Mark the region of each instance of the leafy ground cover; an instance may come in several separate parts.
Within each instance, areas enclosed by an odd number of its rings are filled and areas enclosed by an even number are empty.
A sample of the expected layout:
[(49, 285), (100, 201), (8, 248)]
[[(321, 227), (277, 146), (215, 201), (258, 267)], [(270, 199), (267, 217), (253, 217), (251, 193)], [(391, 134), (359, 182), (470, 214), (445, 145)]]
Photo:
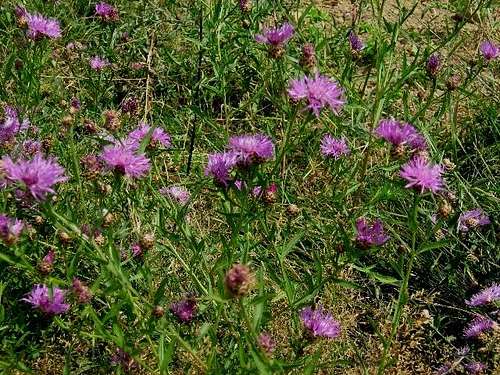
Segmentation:
[(240, 374), (498, 374), (500, 367), (498, 216), (500, 162), (498, 4), (490, 0), (422, 1), (257, 1), (215, 0), (175, 2), (166, 0), (97, 2), (76, 0), (7, 2), (0, 3), (1, 108), (0, 135), (0, 369), (7, 374)]

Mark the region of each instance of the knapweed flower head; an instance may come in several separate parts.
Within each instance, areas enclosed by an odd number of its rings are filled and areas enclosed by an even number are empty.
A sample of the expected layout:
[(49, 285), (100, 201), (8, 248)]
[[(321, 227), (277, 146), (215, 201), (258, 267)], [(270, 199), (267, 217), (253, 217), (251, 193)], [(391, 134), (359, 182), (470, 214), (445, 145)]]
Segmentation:
[(363, 42), (359, 37), (359, 36), (352, 31), (349, 32), (348, 38), (352, 52), (359, 53), (365, 46)]
[(475, 338), (479, 336), (483, 333), (487, 331), (491, 330), (496, 327), (496, 323), (488, 317), (482, 316), (478, 316), (472, 320), (468, 325), (464, 331), (464, 338)]
[(215, 183), (222, 186), (226, 187), (230, 179), (230, 174), (233, 168), (237, 163), (238, 159), (238, 155), (233, 152), (225, 152), (223, 153), (216, 153), (208, 155), (208, 161), (207, 165), (205, 169), (205, 176), (209, 176), (213, 177)]
[(258, 344), (261, 349), (267, 354), (272, 354), (274, 351), (276, 346), (276, 342), (275, 341), (269, 333), (263, 332), (258, 337)]
[(420, 156), (415, 156), (410, 161), (403, 165), (399, 175), (408, 182), (405, 186), (407, 188), (412, 188), (422, 193), (429, 191), (435, 193), (443, 189), (443, 185), (444, 185), (442, 177), (443, 169), (440, 165), (432, 165), (424, 158)]
[(486, 61), (488, 62), (492, 60), (497, 58), (500, 54), (500, 48), (495, 42), (488, 40), (486, 40), (481, 43), (480, 47), (480, 51)]
[(51, 273), (53, 269), (53, 265), (55, 260), (55, 251), (51, 248), (48, 252), (42, 259), (38, 266), (39, 271), (43, 274), (45, 275)]
[(274, 154), (274, 146), (270, 138), (261, 134), (251, 135), (234, 136), (229, 139), (229, 147), (230, 151), (237, 155), (238, 164), (247, 166), (252, 164), (261, 163), (268, 159), (272, 158)]
[(0, 214), (0, 237), (5, 244), (10, 245), (14, 244), (19, 238), (24, 228), (24, 223), (16, 218), (12, 218), (2, 214)]
[(493, 302), (500, 301), (500, 284), (494, 283), (490, 287), (486, 288), (472, 296), (470, 299), (465, 302), (468, 306), (474, 306), (474, 307), (488, 304)]
[(409, 146), (411, 149), (418, 150), (423, 150), (427, 148), (427, 145), (425, 139), (411, 124), (403, 123), (393, 119), (384, 119), (379, 122), (379, 126), (375, 129), (375, 133), (381, 138), (392, 144), (394, 148), (405, 146)]
[(245, 265), (241, 264), (234, 264), (227, 272), (225, 278), (225, 284), (226, 288), (233, 297), (240, 297), (246, 295), (250, 290), (253, 285), (254, 279), (253, 275), (249, 267)]
[(170, 310), (181, 322), (186, 323), (192, 321), (195, 315), (197, 306), (196, 300), (192, 298), (187, 298), (171, 304)]
[(255, 40), (260, 43), (263, 43), (275, 46), (282, 45), (288, 41), (292, 37), (294, 33), (294, 29), (292, 25), (288, 23), (284, 23), (282, 26), (271, 28), (267, 28), (263, 29), (262, 34), (255, 35)]
[(179, 204), (184, 205), (189, 201), (190, 197), (190, 193), (185, 187), (173, 185), (169, 187), (160, 189), (160, 193), (168, 197), (175, 202)]
[(98, 56), (95, 56), (90, 59), (90, 66), (93, 70), (97, 71), (100, 71), (107, 67), (111, 65), (107, 60), (102, 58)]
[(469, 363), (464, 365), (464, 367), (468, 374), (473, 375), (477, 375), (481, 374), (486, 370), (487, 366), (484, 364), (480, 362), (471, 362)]
[(139, 178), (144, 176), (148, 171), (150, 167), (149, 159), (142, 154), (136, 154), (134, 150), (126, 146), (120, 145), (110, 145), (105, 147), (103, 151), (100, 155), (101, 158), (109, 168), (121, 174), (131, 178)]
[(92, 293), (88, 287), (88, 286), (83, 283), (80, 279), (76, 278), (74, 278), (72, 284), (72, 289), (78, 303), (83, 304), (89, 303), (92, 297)]
[(7, 156), (2, 159), (2, 166), (6, 180), (10, 183), (18, 183), (23, 188), (30, 192), (33, 197), (38, 200), (44, 200), (48, 193), (55, 193), (53, 186), (58, 183), (68, 180), (64, 173), (64, 168), (59, 165), (55, 159), (51, 158), (46, 159), (40, 154), (36, 154), (32, 160), (21, 159), (14, 163), (11, 158)]
[(66, 291), (56, 287), (50, 288), (43, 284), (37, 284), (27, 296), (21, 300), (31, 304), (34, 308), (38, 309), (44, 313), (50, 315), (55, 315), (64, 313), (69, 310), (69, 305), (64, 300)]
[(302, 48), (302, 55), (300, 61), (301, 66), (307, 69), (311, 70), (315, 67), (316, 63), (316, 57), (315, 48), (313, 44), (311, 43), (306, 43)]
[(490, 224), (490, 220), (487, 214), (480, 208), (477, 208), (472, 210), (464, 212), (461, 214), (458, 220), (458, 230), (462, 232), (466, 232), (472, 229), (482, 226)]
[(39, 141), (31, 139), (27, 139), (23, 141), (22, 145), (22, 149), (24, 154), (29, 156), (33, 156), (41, 152), (42, 150), (42, 145)]
[(26, 119), (20, 122), (17, 111), (12, 107), (6, 105), (4, 112), (4, 120), (0, 124), (0, 143), (6, 142), (12, 140), (17, 134), (21, 130), (27, 129), (29, 125), (29, 121)]
[[(147, 124), (143, 123), (140, 123), (138, 128), (134, 130), (129, 134), (127, 139), (124, 143), (129, 145), (135, 150), (139, 149), (140, 144), (150, 131), (151, 127)], [(150, 141), (149, 145), (160, 145), (166, 148), (171, 148), (171, 139), (169, 135), (161, 128), (155, 127), (151, 134)]]
[(239, 6), (241, 11), (246, 13), (250, 12), (252, 5), (252, 1), (250, 0), (239, 0)]
[(114, 353), (111, 357), (111, 363), (116, 366), (117, 365), (121, 367), (126, 373), (128, 373), (138, 368), (138, 365), (131, 355), (126, 352), (122, 349), (121, 348), (117, 348)]
[(322, 139), (320, 149), (323, 156), (333, 158), (337, 160), (342, 156), (350, 154), (350, 150), (345, 139), (343, 138), (335, 138), (329, 134), (326, 134)]
[(433, 53), (435, 54), (430, 55), (427, 61), (426, 65), (426, 69), (428, 73), (431, 77), (435, 77), (437, 74), (439, 70), (441, 65), (441, 61), (440, 57), (437, 53)]
[(142, 246), (138, 243), (133, 243), (130, 248), (131, 253), (133, 257), (138, 257), (142, 256), (144, 252)]
[(318, 117), (323, 108), (327, 106), (337, 115), (345, 103), (345, 99), (343, 98), (344, 90), (339, 86), (337, 82), (318, 73), (313, 77), (305, 76), (302, 78), (291, 81), (288, 90), (289, 95), (292, 100), (297, 101), (304, 99), (308, 100), (308, 108)]
[(28, 27), (27, 36), (32, 39), (35, 40), (39, 39), (43, 37), (47, 37), (51, 39), (55, 39), (61, 37), (61, 31), (59, 21), (55, 19), (46, 18), (41, 15), (37, 14), (31, 14), (27, 13), (25, 17)]
[(333, 318), (333, 316), (327, 312), (326, 313), (320, 305), (318, 308), (314, 309), (307, 307), (303, 309), (300, 313), (300, 317), (305, 327), (312, 336), (317, 337), (336, 338), (340, 335), (341, 331), (341, 327), (339, 322)]
[(382, 245), (389, 240), (389, 236), (385, 234), (382, 221), (378, 219), (371, 223), (367, 222), (367, 220), (363, 218), (359, 218), (356, 222), (356, 227), (357, 233), (356, 240), (359, 245), (365, 248), (373, 246), (378, 246)]
[(119, 14), (117, 9), (111, 5), (105, 2), (101, 2), (95, 5), (95, 14), (100, 17), (103, 21), (108, 22), (117, 21), (119, 18)]

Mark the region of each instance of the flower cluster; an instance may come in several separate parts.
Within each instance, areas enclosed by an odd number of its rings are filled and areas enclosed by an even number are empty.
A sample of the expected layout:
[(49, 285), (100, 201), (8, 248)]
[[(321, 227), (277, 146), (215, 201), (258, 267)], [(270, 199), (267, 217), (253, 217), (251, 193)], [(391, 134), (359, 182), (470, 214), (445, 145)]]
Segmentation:
[(28, 28), (27, 35), (30, 39), (37, 40), (46, 37), (52, 39), (60, 38), (62, 34), (59, 23), (56, 19), (47, 18), (39, 14), (31, 14), (26, 12), (25, 17), (27, 24)]
[(181, 322), (186, 323), (190, 322), (194, 317), (196, 312), (197, 306), (196, 300), (192, 298), (187, 298), (171, 304), (170, 310)]
[(174, 201), (182, 205), (184, 205), (189, 201), (190, 197), (190, 192), (185, 188), (181, 186), (176, 186), (174, 185), (169, 187), (160, 189), (160, 193), (168, 197)]

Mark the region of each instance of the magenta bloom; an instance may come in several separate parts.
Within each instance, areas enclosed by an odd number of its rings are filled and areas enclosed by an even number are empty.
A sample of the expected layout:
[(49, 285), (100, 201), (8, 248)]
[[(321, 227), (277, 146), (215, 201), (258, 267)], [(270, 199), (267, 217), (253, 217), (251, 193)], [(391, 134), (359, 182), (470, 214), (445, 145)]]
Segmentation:
[(56, 184), (68, 180), (64, 175), (64, 169), (52, 158), (46, 159), (40, 154), (36, 154), (32, 160), (20, 160), (13, 162), (10, 157), (6, 156), (2, 160), (6, 178), (8, 182), (12, 182), (19, 183), (30, 192), (35, 199), (40, 200), (44, 200), (47, 193), (55, 193), (52, 187)]
[(90, 59), (90, 66), (93, 70), (100, 71), (107, 67), (111, 65), (108, 61), (98, 56), (95, 56)]
[(500, 299), (500, 284), (494, 283), (490, 287), (486, 288), (472, 296), (471, 299), (464, 302), (469, 306), (479, 306), (488, 304), (492, 302), (499, 301)]
[(181, 186), (176, 186), (174, 185), (167, 188), (164, 188), (160, 189), (160, 193), (163, 195), (167, 196), (174, 201), (182, 205), (184, 205), (188, 202), (190, 198), (190, 194), (188, 190), (185, 188)]
[(182, 322), (187, 323), (191, 321), (194, 317), (196, 310), (197, 305), (195, 300), (191, 298), (187, 298), (171, 304), (170, 309), (173, 314)]
[(276, 343), (269, 333), (262, 332), (258, 337), (258, 344), (259, 346), (265, 353), (270, 354), (274, 352), (276, 345)]
[(29, 125), (29, 121), (26, 119), (21, 123), (19, 120), (17, 112), (15, 109), (9, 106), (5, 106), (5, 117), (3, 122), (0, 122), (0, 143), (9, 141), (13, 139), (21, 129), (22, 130), (26, 129)]
[(65, 313), (70, 308), (69, 304), (65, 303), (64, 299), (66, 291), (58, 288), (57, 287), (49, 288), (45, 285), (41, 284), (36, 284), (26, 298), (21, 299), (33, 305), (33, 308), (36, 308), (46, 314), (53, 315)]
[(348, 38), (351, 48), (352, 51), (357, 53), (361, 51), (365, 46), (362, 40), (352, 31), (350, 31)]
[(488, 331), (496, 327), (496, 323), (492, 320), (483, 316), (478, 316), (469, 323), (467, 327), (464, 331), (464, 338), (473, 338), (477, 337), (484, 332)]
[(34, 40), (39, 39), (45, 36), (51, 39), (55, 39), (61, 37), (61, 31), (60, 27), (59, 22), (55, 19), (46, 18), (38, 14), (31, 14), (27, 13), (25, 15), (28, 27), (27, 33), (28, 37)]
[(481, 43), (480, 48), (481, 53), (486, 61), (488, 62), (492, 60), (497, 58), (500, 54), (500, 47), (494, 43), (495, 42), (488, 40), (486, 40)]
[(424, 137), (410, 124), (406, 123), (402, 123), (393, 119), (384, 119), (379, 122), (378, 128), (375, 131), (378, 136), (391, 143), (395, 147), (403, 145), (407, 145), (414, 149), (426, 149), (427, 145)]
[(323, 155), (327, 157), (331, 157), (338, 160), (341, 156), (350, 154), (350, 150), (345, 139), (343, 138), (339, 139), (333, 138), (330, 134), (326, 134), (322, 139), (320, 148)]
[(264, 29), (261, 34), (255, 36), (255, 40), (260, 43), (263, 43), (275, 46), (283, 45), (285, 43), (292, 37), (294, 33), (294, 29), (292, 25), (288, 23), (284, 23), (281, 27), (269, 28)]
[(234, 136), (229, 139), (229, 148), (233, 153), (237, 155), (238, 163), (245, 165), (249, 165), (255, 163), (260, 163), (273, 157), (274, 153), (274, 146), (270, 138), (261, 134), (251, 135)]
[(465, 365), (464, 366), (464, 367), (468, 374), (475, 375), (481, 374), (487, 367), (486, 365), (480, 362), (472, 362)]
[(325, 76), (320, 75), (317, 73), (313, 78), (306, 76), (300, 79), (292, 80), (288, 89), (288, 93), (292, 100), (297, 101), (304, 99), (308, 100), (308, 108), (317, 116), (319, 116), (321, 109), (327, 106), (337, 115), (345, 102), (343, 96), (344, 92), (337, 82)]
[(359, 218), (356, 222), (356, 226), (357, 234), (356, 241), (363, 247), (367, 248), (373, 246), (378, 246), (382, 245), (387, 242), (390, 237), (385, 234), (383, 227), (382, 221), (378, 219), (371, 224), (367, 222), (364, 218)]
[(479, 208), (464, 212), (461, 214), (458, 220), (458, 227), (459, 231), (466, 232), (471, 229), (490, 224), (490, 220), (484, 211)]
[(300, 317), (305, 327), (309, 332), (311, 334), (316, 337), (317, 336), (331, 338), (335, 338), (339, 336), (341, 330), (340, 323), (333, 318), (329, 313), (323, 311), (321, 306), (314, 310), (310, 307), (304, 308), (300, 313)]
[(139, 257), (143, 254), (143, 250), (140, 244), (139, 243), (135, 243), (131, 245), (131, 252), (133, 257)]
[(118, 10), (116, 8), (109, 4), (104, 2), (101, 2), (95, 5), (95, 14), (100, 17), (104, 21), (108, 22), (117, 21), (119, 18)]
[(133, 178), (139, 178), (146, 174), (150, 167), (149, 159), (142, 154), (136, 154), (133, 150), (128, 147), (120, 145), (111, 145), (105, 147), (103, 151), (100, 155), (101, 159), (106, 163), (109, 168), (114, 170), (123, 175)]
[[(144, 123), (140, 123), (138, 128), (133, 131), (129, 134), (127, 139), (124, 143), (129, 145), (135, 150), (139, 149), (140, 144), (152, 127)], [(150, 144), (160, 144), (164, 147), (167, 148), (171, 147), (171, 139), (169, 135), (162, 129), (156, 126), (152, 132), (150, 140)]]
[(5, 215), (0, 214), (0, 237), (4, 242), (4, 243), (9, 245), (15, 243), (19, 238), (24, 227), (24, 223), (16, 218), (11, 218)]
[(205, 169), (205, 176), (212, 176), (217, 184), (221, 185), (226, 187), (228, 182), (230, 178), (230, 174), (232, 169), (237, 163), (238, 159), (238, 155), (233, 152), (226, 152), (222, 153), (216, 153), (208, 155), (208, 163)]
[(413, 188), (423, 193), (426, 191), (430, 191), (435, 193), (443, 189), (443, 182), (442, 178), (443, 168), (438, 165), (430, 165), (425, 159), (420, 156), (417, 156), (402, 166), (400, 173), (400, 176), (408, 182), (405, 186), (407, 188)]
[(426, 65), (426, 69), (429, 74), (431, 77), (435, 77), (437, 74), (439, 70), (441, 65), (441, 61), (439, 56), (437, 53), (433, 53), (435, 54), (430, 55), (427, 61)]

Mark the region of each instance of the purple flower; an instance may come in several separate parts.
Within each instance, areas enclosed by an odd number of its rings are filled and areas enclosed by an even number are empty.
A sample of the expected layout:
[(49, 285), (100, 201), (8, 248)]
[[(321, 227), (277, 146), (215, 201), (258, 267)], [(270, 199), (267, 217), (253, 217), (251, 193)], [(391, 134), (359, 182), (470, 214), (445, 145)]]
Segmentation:
[(182, 322), (187, 323), (191, 321), (194, 317), (196, 310), (196, 300), (192, 298), (187, 298), (171, 304), (170, 309), (173, 314)]
[(367, 222), (364, 218), (360, 218), (356, 221), (356, 225), (357, 235), (356, 240), (362, 247), (367, 248), (373, 246), (378, 246), (382, 245), (387, 242), (390, 237), (385, 234), (383, 227), (382, 221), (378, 219), (371, 224)]
[(131, 115), (132, 115), (136, 114), (138, 107), (137, 99), (134, 97), (130, 97), (132, 98), (128, 98), (122, 102), (122, 111)]
[(2, 159), (3, 167), (6, 178), (9, 182), (15, 182), (19, 183), (28, 190), (35, 199), (40, 200), (44, 200), (47, 193), (55, 193), (52, 187), (56, 184), (68, 180), (64, 175), (64, 170), (54, 158), (44, 159), (41, 154), (36, 154), (32, 160), (19, 160), (14, 163), (8, 155)]
[(139, 243), (135, 243), (131, 245), (131, 252), (133, 257), (139, 257), (143, 254), (143, 250), (140, 244)]
[(39, 39), (45, 36), (49, 38), (54, 39), (61, 37), (61, 31), (60, 27), (59, 22), (55, 19), (46, 18), (38, 14), (33, 14), (26, 13), (26, 19), (28, 27), (28, 31), (27, 33), (28, 37), (34, 40)]
[(446, 363), (442, 365), (436, 370), (435, 375), (443, 375), (448, 374), (451, 369), (451, 365), (448, 363)]
[(471, 299), (464, 302), (469, 306), (478, 306), (488, 304), (492, 302), (499, 301), (500, 299), (500, 284), (494, 283), (490, 287), (486, 288), (472, 296)]
[(307, 99), (308, 103), (308, 108), (317, 116), (319, 116), (321, 109), (328, 105), (335, 114), (338, 114), (340, 110), (345, 103), (343, 96), (344, 91), (338, 84), (338, 83), (325, 76), (320, 75), (317, 73), (313, 78), (306, 76), (300, 79), (292, 80), (289, 86), (288, 91), (289, 96), (295, 101), (298, 101), (302, 99)]
[(182, 205), (184, 205), (188, 202), (190, 198), (190, 194), (188, 190), (185, 188), (181, 186), (176, 186), (174, 185), (167, 188), (164, 188), (160, 189), (160, 193), (167, 196), (171, 199)]
[(42, 146), (40, 142), (35, 140), (30, 139), (26, 139), (28, 140), (23, 141), (22, 146), (23, 152), (28, 155), (33, 156), (41, 152)]
[[(151, 128), (150, 126), (144, 123), (140, 123), (138, 128), (131, 132), (128, 136), (127, 140), (124, 141), (125, 144), (129, 144), (134, 150), (138, 149), (142, 141), (147, 135)], [(162, 129), (156, 126), (152, 132), (150, 140), (150, 144), (160, 144), (166, 148), (171, 147), (171, 139), (169, 135)]]
[(421, 194), (425, 191), (431, 191), (435, 193), (443, 189), (443, 182), (442, 178), (443, 168), (438, 165), (431, 165), (422, 156), (417, 156), (405, 164), (404, 164), (400, 172), (400, 176), (408, 182), (405, 186), (407, 188), (413, 188), (420, 191)]
[(352, 31), (350, 31), (348, 38), (351, 48), (352, 51), (356, 53), (359, 53), (365, 46), (362, 40)]
[(95, 56), (90, 59), (90, 67), (95, 70), (98, 71), (100, 71), (107, 67), (111, 65), (108, 61), (98, 56)]
[(208, 161), (207, 165), (205, 169), (205, 176), (212, 176), (217, 184), (221, 185), (226, 187), (228, 182), (230, 178), (230, 173), (232, 169), (236, 164), (238, 160), (238, 155), (233, 152), (225, 152), (223, 153), (216, 153), (208, 155)]
[(4, 242), (5, 244), (10, 245), (14, 244), (18, 240), (21, 233), (24, 227), (24, 223), (16, 218), (11, 218), (5, 215), (0, 214), (0, 237)]
[(5, 106), (5, 117), (3, 122), (0, 122), (0, 143), (9, 141), (13, 139), (17, 134), (21, 130), (27, 129), (29, 125), (29, 121), (25, 118), (22, 123), (19, 120), (17, 112), (15, 109), (9, 106)]
[(335, 338), (339, 336), (341, 330), (340, 323), (333, 318), (329, 313), (323, 311), (323, 309), (321, 306), (314, 310), (310, 307), (304, 308), (300, 313), (300, 317), (304, 325), (311, 335), (316, 336), (331, 338)]
[(496, 59), (500, 54), (500, 47), (494, 43), (495, 42), (488, 40), (486, 40), (482, 42), (480, 46), (480, 50), (485, 60), (488, 62), (491, 60)]
[(459, 231), (466, 232), (470, 229), (490, 224), (490, 220), (488, 216), (484, 212), (482, 209), (478, 208), (476, 209), (464, 212), (461, 214), (458, 220), (458, 227)]
[(486, 365), (480, 362), (472, 362), (465, 365), (464, 366), (464, 367), (468, 374), (474, 375), (481, 374), (487, 367)]
[(270, 354), (275, 350), (276, 343), (269, 333), (262, 332), (258, 337), (258, 344), (259, 346), (265, 353)]
[(69, 310), (70, 305), (65, 303), (64, 299), (66, 291), (58, 288), (57, 287), (49, 288), (45, 285), (41, 284), (36, 284), (26, 298), (21, 299), (33, 305), (33, 308), (37, 308), (44, 313), (51, 315), (62, 314)]
[(142, 154), (136, 154), (133, 149), (122, 145), (111, 145), (105, 147), (103, 151), (100, 155), (101, 159), (106, 163), (108, 167), (118, 172), (119, 173), (132, 178), (140, 178), (149, 170), (150, 166), (149, 159)]
[(427, 61), (426, 65), (426, 69), (428, 73), (431, 77), (435, 77), (440, 68), (441, 64), (440, 58), (438, 54), (434, 53), (435, 54), (430, 55)]
[(482, 316), (478, 316), (469, 323), (467, 327), (464, 331), (464, 338), (473, 338), (477, 337), (484, 332), (492, 329), (496, 327), (496, 323), (492, 320), (486, 317)]
[(119, 18), (118, 10), (116, 8), (109, 4), (104, 2), (101, 2), (95, 5), (95, 14), (100, 17), (104, 21), (109, 22), (113, 21), (117, 21)]
[(384, 119), (380, 121), (378, 126), (375, 131), (378, 136), (391, 143), (395, 147), (403, 145), (409, 145), (413, 149), (426, 149), (427, 145), (425, 139), (411, 124), (403, 123), (393, 119)]
[(292, 25), (288, 23), (284, 23), (281, 27), (269, 28), (264, 29), (261, 34), (255, 36), (255, 40), (260, 43), (264, 43), (275, 46), (283, 45), (285, 43), (292, 37), (294, 33), (294, 29)]
[(331, 157), (338, 160), (341, 156), (350, 154), (350, 150), (345, 139), (343, 138), (339, 139), (333, 138), (330, 134), (326, 134), (322, 139), (320, 148), (323, 155), (327, 157)]
[(254, 163), (260, 163), (273, 157), (274, 153), (274, 147), (270, 138), (261, 134), (251, 135), (234, 136), (229, 139), (229, 148), (233, 153), (237, 155), (238, 163), (245, 165), (250, 165)]

